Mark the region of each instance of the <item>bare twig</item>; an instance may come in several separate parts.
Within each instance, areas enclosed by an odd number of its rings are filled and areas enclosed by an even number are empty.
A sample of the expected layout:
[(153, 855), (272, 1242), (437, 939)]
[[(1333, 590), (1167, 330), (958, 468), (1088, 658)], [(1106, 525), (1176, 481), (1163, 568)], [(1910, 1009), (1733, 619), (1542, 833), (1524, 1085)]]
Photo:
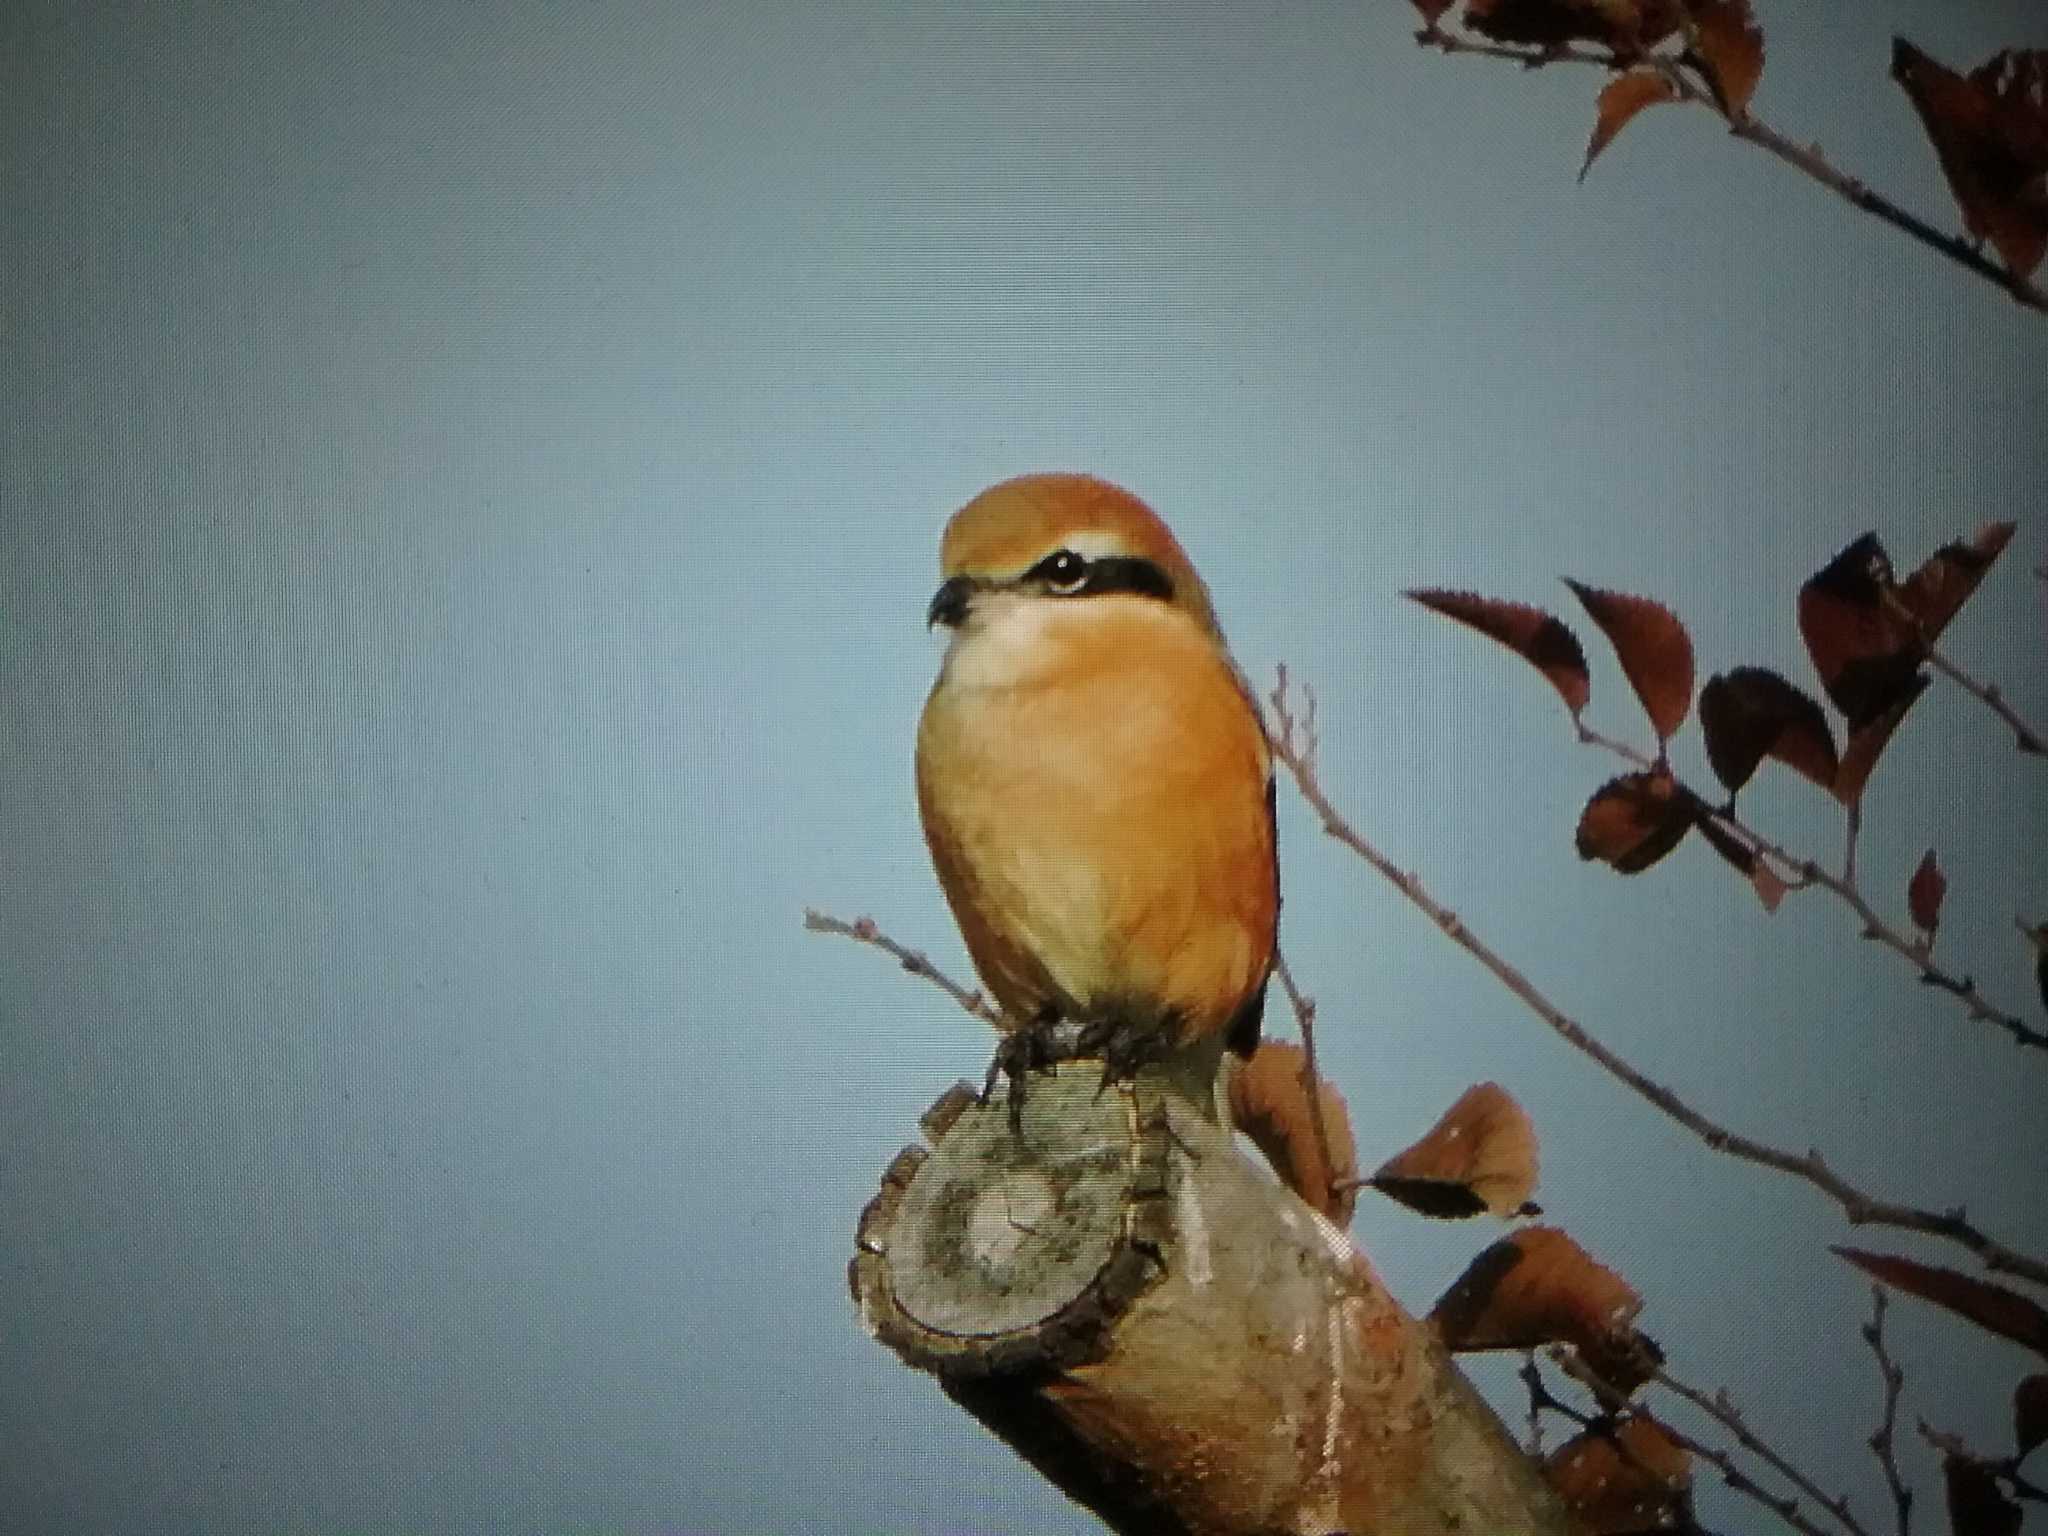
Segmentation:
[(1743, 1448), (1770, 1466), (1855, 1536), (1869, 1536), (1855, 1517), (1845, 1495), (1829, 1496), (1782, 1454), (1751, 1429), (1743, 1415), (1724, 1389), (1711, 1395), (1676, 1378), (1660, 1366), (1652, 1378), (1733, 1433)]
[[(1715, 1466), (1727, 1486), (1754, 1501), (1805, 1536), (1834, 1536), (1807, 1516), (1796, 1499), (1767, 1490), (1740, 1469), (1728, 1452), (1686, 1433), (1661, 1416), (1654, 1419), (1657, 1427), (1691, 1454)], [(1553, 1346), (1549, 1355), (1561, 1371), (1588, 1388), (1609, 1412), (1630, 1413), (1639, 1411), (1635, 1404), (1561, 1346)]]
[(1795, 871), (1805, 883), (1821, 886), (1854, 911), (1863, 922), (1865, 935), (1897, 953), (1918, 968), (1921, 983), (1951, 994), (1963, 1003), (1970, 1017), (1990, 1024), (2008, 1033), (2018, 1046), (2048, 1051), (2048, 1033), (2030, 1027), (2017, 1015), (1995, 1005), (1980, 992), (1970, 976), (1953, 974), (1934, 962), (1930, 940), (1920, 936), (1908, 936), (1882, 919), (1866, 900), (1852, 878), (1837, 877), (1784, 848), (1740, 822), (1730, 813), (1715, 811), (1714, 820), (1751, 842), (1755, 849)]
[(1001, 1026), (1002, 1015), (980, 992), (966, 988), (945, 975), (921, 952), (909, 949), (882, 932), (871, 918), (863, 916), (847, 922), (807, 907), (803, 923), (808, 931), (843, 936), (879, 949), (893, 957), (905, 971), (930, 981), (942, 989), (967, 1012), (991, 1024)]
[[(1338, 1165), (1332, 1154), (1322, 1107), (1322, 1081), (1317, 1061), (1314, 1031), (1316, 1003), (1299, 990), (1282, 954), (1276, 946), (1274, 957), (1274, 971), (1279, 977), (1296, 1019), (1303, 1041), (1303, 1084), (1312, 1130), (1324, 1167), (1334, 1179)], [(1329, 1194), (1340, 1194), (1358, 1185), (1354, 1179), (1340, 1186), (1333, 1181)]]
[(1705, 109), (1724, 121), (1731, 135), (1759, 147), (1857, 207), (2000, 288), (2022, 306), (2048, 314), (2048, 294), (2024, 277), (1995, 263), (1964, 238), (1943, 232), (1872, 190), (1865, 182), (1833, 166), (1816, 146), (1796, 143), (1745, 109), (1731, 111), (1685, 71), (1677, 55), (1647, 52), (1631, 54), (1566, 46), (1524, 48), (1479, 42), (1432, 27), (1416, 33), (1417, 43), (1449, 55), (1473, 55), (1509, 60), (1531, 69), (1558, 63), (1588, 65), (1615, 71), (1638, 66), (1654, 68), (1672, 85), (1676, 99)]
[(1274, 760), (1284, 767), (1327, 834), (1359, 856), (1566, 1041), (1716, 1151), (1802, 1179), (1835, 1200), (1851, 1225), (1875, 1225), (1927, 1233), (1953, 1241), (1976, 1255), (1988, 1268), (2048, 1284), (2048, 1262), (2001, 1244), (1968, 1221), (1962, 1208), (1937, 1212), (1876, 1199), (1837, 1175), (1816, 1149), (1801, 1155), (1738, 1135), (1696, 1111), (1671, 1090), (1645, 1076), (1566, 1015), (1513, 966), (1476, 935), (1454, 913), (1434, 899), (1416, 876), (1401, 869), (1369, 842), (1340, 814), (1321, 786), (1316, 765), (1317, 740), (1294, 715), (1284, 666), (1272, 695)]
[(1883, 1329), (1887, 1300), (1884, 1288), (1873, 1284), (1873, 1311), (1871, 1320), (1859, 1330), (1875, 1356), (1884, 1390), (1883, 1408), (1879, 1424), (1869, 1437), (1867, 1442), (1882, 1468), (1896, 1513), (1897, 1536), (1910, 1536), (1911, 1513), (1915, 1493), (1901, 1478), (1895, 1455), (1894, 1438), (1897, 1404), (1903, 1388), (1904, 1374), (1885, 1348)]
[(2018, 750), (2029, 755), (2048, 756), (2048, 741), (2012, 709), (1997, 683), (1981, 683), (1930, 645), (1926, 651), (1926, 659), (1935, 669), (1995, 712), (2014, 731)]
[[(1743, 823), (1729, 808), (1708, 808), (1713, 820), (1759, 855), (1765, 855), (1791, 873), (1787, 888), (1822, 887), (1846, 905), (1862, 920), (1865, 936), (1881, 943), (1916, 967), (1921, 983), (1958, 997), (1972, 1017), (2005, 1031), (2021, 1047), (2048, 1050), (2048, 1032), (2032, 1029), (2019, 1016), (1990, 1002), (1967, 975), (1955, 975), (1935, 963), (1930, 942), (1921, 936), (1909, 936), (1884, 920), (1862, 895), (1854, 875), (1854, 853), (1859, 816), (1853, 806), (1849, 810), (1844, 874), (1836, 875), (1809, 858), (1790, 851)], [(1640, 768), (1650, 769), (1655, 761), (1637, 748), (1578, 722), (1576, 729), (1580, 742), (1605, 749)], [(1679, 788), (1703, 806), (1708, 803), (1680, 781)]]

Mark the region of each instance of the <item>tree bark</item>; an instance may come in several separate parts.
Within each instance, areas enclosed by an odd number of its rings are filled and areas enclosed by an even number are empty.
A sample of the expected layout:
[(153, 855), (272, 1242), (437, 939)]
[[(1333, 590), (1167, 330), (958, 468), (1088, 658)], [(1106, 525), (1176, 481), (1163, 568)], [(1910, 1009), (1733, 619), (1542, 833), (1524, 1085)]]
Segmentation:
[(1136, 1083), (1100, 1089), (1098, 1064), (1078, 1061), (1032, 1079), (1018, 1125), (1001, 1098), (982, 1106), (964, 1083), (945, 1094), (923, 1120), (932, 1148), (906, 1147), (861, 1218), (850, 1281), (866, 1328), (1118, 1533), (1170, 1536), (1567, 1536), (1566, 1514), (1536, 1469), (1428, 1331), (1396, 1303), (1349, 1238), (1246, 1159), (1199, 1084), (1142, 1074)]

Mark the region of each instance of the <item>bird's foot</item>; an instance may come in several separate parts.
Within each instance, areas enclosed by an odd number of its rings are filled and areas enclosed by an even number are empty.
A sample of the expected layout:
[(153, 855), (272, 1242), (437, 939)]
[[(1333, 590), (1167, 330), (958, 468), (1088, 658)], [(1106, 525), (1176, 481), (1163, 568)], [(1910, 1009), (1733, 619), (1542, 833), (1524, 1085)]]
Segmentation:
[(1062, 1032), (1071, 1037), (1072, 1031), (1064, 1028), (1058, 1013), (1047, 1010), (1028, 1023), (1011, 1030), (1000, 1039), (987, 1072), (980, 1102), (986, 1104), (992, 1100), (999, 1078), (1007, 1080), (1009, 1118), (1013, 1134), (1021, 1134), (1021, 1117), (1026, 1091), (1026, 1079), (1031, 1072), (1050, 1073), (1058, 1061), (1071, 1057), (1071, 1048), (1062, 1051)]
[(1175, 1049), (1178, 1036), (1177, 1021), (1170, 1016), (1134, 1020), (1125, 1016), (1113, 1015), (1084, 1024), (1079, 1034), (1074, 1055), (1081, 1057), (1100, 1057), (1104, 1064), (1098, 1094), (1117, 1083), (1131, 1081), (1141, 1069), (1167, 1058)]

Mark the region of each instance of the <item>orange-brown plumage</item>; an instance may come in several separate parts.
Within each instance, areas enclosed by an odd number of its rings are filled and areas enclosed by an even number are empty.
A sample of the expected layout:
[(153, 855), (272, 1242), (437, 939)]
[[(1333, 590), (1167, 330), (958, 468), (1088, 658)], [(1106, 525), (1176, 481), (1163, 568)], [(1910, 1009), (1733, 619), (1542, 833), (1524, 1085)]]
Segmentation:
[[(1052, 1016), (1166, 1032), (1169, 1050), (1252, 1026), (1272, 962), (1278, 905), (1268, 751), (1257, 713), (1216, 629), (1206, 590), (1165, 524), (1127, 493), (1087, 476), (1031, 476), (992, 488), (955, 515), (941, 546), (945, 576), (965, 597), (946, 613), (958, 630), (920, 723), (916, 764), (920, 807), (935, 867), (979, 973), (1015, 1028)], [(1067, 594), (1038, 571), (1062, 550), (1083, 552), (1091, 574)]]

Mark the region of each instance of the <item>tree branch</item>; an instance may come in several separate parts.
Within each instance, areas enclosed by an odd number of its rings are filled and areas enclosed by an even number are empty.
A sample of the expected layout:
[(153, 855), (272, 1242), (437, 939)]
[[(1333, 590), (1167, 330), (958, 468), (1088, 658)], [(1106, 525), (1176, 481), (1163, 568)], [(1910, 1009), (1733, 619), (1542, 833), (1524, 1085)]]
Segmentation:
[(1567, 46), (1524, 48), (1477, 41), (1430, 26), (1415, 34), (1419, 45), (1450, 55), (1471, 55), (1509, 60), (1532, 70), (1556, 63), (1590, 65), (1614, 72), (1640, 65), (1656, 69), (1673, 85), (1677, 100), (1706, 109), (1725, 123), (1731, 135), (1759, 147), (1867, 213), (2001, 289), (2023, 307), (2048, 314), (2048, 293), (1988, 258), (1960, 235), (1946, 234), (1871, 189), (1868, 184), (1832, 165), (1815, 145), (1799, 145), (1744, 108), (1732, 112), (1682, 69), (1679, 57), (1666, 53), (1624, 53)]
[(1870, 1322), (1861, 1327), (1861, 1334), (1875, 1356), (1884, 1390), (1884, 1398), (1880, 1422), (1867, 1441), (1880, 1464), (1896, 1511), (1898, 1536), (1910, 1536), (1911, 1511), (1915, 1493), (1901, 1478), (1895, 1456), (1894, 1438), (1897, 1404), (1903, 1388), (1903, 1371), (1887, 1352), (1882, 1333), (1887, 1302), (1884, 1287), (1873, 1285), (1873, 1313)]
[(1671, 1090), (1649, 1079), (1567, 1016), (1514, 967), (1477, 936), (1455, 914), (1432, 897), (1416, 876), (1402, 870), (1357, 832), (1329, 800), (1320, 783), (1316, 763), (1317, 740), (1293, 714), (1284, 666), (1271, 696), (1276, 727), (1273, 737), (1274, 759), (1285, 769), (1329, 836), (1357, 854), (1567, 1042), (1716, 1151), (1802, 1179), (1835, 1200), (1851, 1225), (1875, 1225), (1926, 1233), (1955, 1242), (1976, 1255), (1992, 1271), (2016, 1274), (2048, 1286), (2048, 1262), (2001, 1244), (1968, 1221), (1962, 1208), (1937, 1212), (1876, 1199), (1837, 1175), (1816, 1149), (1801, 1155), (1738, 1135), (1696, 1111)]
[(893, 957), (905, 971), (932, 982), (943, 990), (968, 1013), (998, 1027), (1002, 1024), (1002, 1015), (979, 991), (971, 990), (954, 981), (941, 971), (921, 952), (909, 949), (882, 932), (871, 918), (864, 916), (848, 922), (806, 907), (803, 924), (808, 931), (839, 935), (879, 949)]
[(1710, 1395), (1680, 1380), (1659, 1367), (1652, 1378), (1734, 1434), (1743, 1448), (1769, 1465), (1855, 1536), (1868, 1536), (1868, 1532), (1855, 1518), (1845, 1495), (1827, 1496), (1810, 1478), (1752, 1430), (1724, 1389)]
[[(1746, 825), (1728, 808), (1709, 808), (1713, 821), (1747, 844), (1753, 853), (1767, 856), (1795, 875), (1788, 887), (1818, 886), (1827, 890), (1862, 919), (1865, 937), (1878, 941), (1916, 967), (1921, 983), (1958, 997), (1971, 1017), (2006, 1031), (2021, 1047), (2048, 1050), (2048, 1033), (2031, 1028), (2019, 1016), (1993, 1004), (1977, 988), (1972, 978), (1951, 973), (1935, 963), (1930, 944), (1923, 938), (1907, 936), (1885, 921), (1862, 894), (1854, 873), (1855, 832), (1860, 820), (1853, 806), (1848, 811), (1849, 832), (1844, 855), (1844, 874), (1836, 875), (1809, 858), (1793, 852)], [(1645, 770), (1655, 766), (1651, 758), (1628, 744), (1580, 723), (1576, 727), (1581, 743), (1600, 747)], [(1680, 789), (1704, 806), (1709, 802), (1678, 780)]]
[(2029, 755), (2048, 756), (2048, 741), (2011, 708), (1997, 683), (1980, 683), (1931, 645), (1926, 648), (1926, 659), (1934, 668), (1991, 709), (2014, 731), (2018, 750)]
[[(1762, 1506), (1804, 1536), (1832, 1536), (1806, 1516), (1796, 1499), (1767, 1490), (1740, 1469), (1728, 1452), (1686, 1433), (1661, 1416), (1654, 1422), (1669, 1438), (1691, 1454), (1715, 1466), (1727, 1486)], [(1550, 1356), (1559, 1369), (1588, 1388), (1609, 1412), (1638, 1412), (1634, 1403), (1561, 1347), (1553, 1346)]]

